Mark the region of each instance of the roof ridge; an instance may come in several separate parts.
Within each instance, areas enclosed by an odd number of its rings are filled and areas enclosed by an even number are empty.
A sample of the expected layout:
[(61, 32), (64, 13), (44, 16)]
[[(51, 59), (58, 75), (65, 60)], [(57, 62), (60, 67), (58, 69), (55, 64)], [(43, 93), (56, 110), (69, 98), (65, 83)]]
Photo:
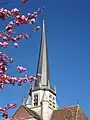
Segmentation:
[(56, 111), (57, 111), (69, 108), (74, 107), (78, 107), (80, 105), (71, 105), (73, 106), (69, 106), (61, 108), (57, 110), (53, 110)]
[[(38, 117), (42, 120), (42, 118), (37, 113), (29, 108), (23, 105), (24, 108), (35, 118), (38, 119)], [(34, 115), (34, 113), (37, 114), (37, 116)], [(32, 111), (33, 111), (33, 112)], [(34, 113), (33, 112), (34, 112)], [(38, 117), (37, 117), (38, 116)]]
[(81, 106), (79, 110), (80, 110), (81, 117), (83, 118), (83, 114), (88, 120), (88, 118), (84, 112), (82, 108), (81, 110)]
[(22, 104), (14, 114), (12, 117), (13, 118), (21, 107), (22, 107)]
[(73, 106), (69, 106), (61, 108), (62, 109), (74, 107), (78, 107), (80, 105), (71, 105)]
[(24, 108), (34, 117), (33, 113), (29, 110), (28, 109), (27, 107), (23, 105)]

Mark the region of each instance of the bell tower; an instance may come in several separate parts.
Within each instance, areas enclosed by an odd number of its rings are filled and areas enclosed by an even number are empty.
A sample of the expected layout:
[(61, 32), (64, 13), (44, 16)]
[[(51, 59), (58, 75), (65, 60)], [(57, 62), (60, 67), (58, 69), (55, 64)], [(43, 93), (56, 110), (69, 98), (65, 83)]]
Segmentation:
[(49, 66), (48, 61), (48, 51), (47, 46), (46, 31), (45, 21), (44, 18), (42, 22), (41, 37), (40, 50), (39, 55), (37, 69), (36, 75), (39, 74), (41, 75), (40, 79), (37, 80), (37, 82), (36, 80), (34, 85), (29, 91), (29, 97), (27, 101), (27, 107), (29, 107), (41, 116), (43, 120), (50, 120), (51, 115), (54, 109), (55, 110), (57, 109), (56, 102), (56, 91), (55, 89), (51, 87), (50, 80)]

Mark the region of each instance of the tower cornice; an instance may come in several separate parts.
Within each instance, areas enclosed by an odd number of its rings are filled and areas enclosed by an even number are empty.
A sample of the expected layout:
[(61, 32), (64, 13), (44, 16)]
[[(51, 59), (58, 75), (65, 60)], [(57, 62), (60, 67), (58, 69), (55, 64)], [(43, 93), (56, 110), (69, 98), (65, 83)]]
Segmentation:
[(38, 86), (36, 87), (31, 89), (31, 93), (32, 92), (40, 90), (43, 90), (43, 92), (45, 88), (46, 91), (49, 91), (56, 96), (56, 92), (55, 89), (46, 87), (47, 86), (40, 86), (42, 87)]

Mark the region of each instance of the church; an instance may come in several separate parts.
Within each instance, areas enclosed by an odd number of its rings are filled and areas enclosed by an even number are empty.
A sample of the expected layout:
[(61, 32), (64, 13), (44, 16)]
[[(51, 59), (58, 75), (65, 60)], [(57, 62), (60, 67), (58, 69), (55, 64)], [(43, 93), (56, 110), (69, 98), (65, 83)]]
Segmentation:
[(39, 55), (37, 68), (36, 75), (39, 74), (42, 76), (36, 80), (34, 84), (30, 89), (28, 94), (28, 98), (26, 103), (21, 105), (18, 109), (13, 116), (13, 120), (88, 120), (88, 118), (80, 107), (79, 105), (75, 105), (67, 107), (61, 108), (58, 107), (56, 99), (56, 89), (51, 87), (50, 77), (48, 61), (48, 52), (47, 45), (45, 25), (45, 20), (43, 20), (42, 25), (41, 33), (41, 37), (40, 50)]

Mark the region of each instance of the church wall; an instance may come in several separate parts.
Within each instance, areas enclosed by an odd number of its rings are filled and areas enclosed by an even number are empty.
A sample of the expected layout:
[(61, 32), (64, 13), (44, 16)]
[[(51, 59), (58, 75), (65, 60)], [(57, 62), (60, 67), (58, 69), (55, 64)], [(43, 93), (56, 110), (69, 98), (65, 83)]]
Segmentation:
[[(56, 105), (56, 96), (49, 91), (46, 91), (47, 99), (49, 103), (49, 106), (53, 109), (55, 109)], [(44, 90), (38, 90), (33, 92), (32, 93), (32, 101), (31, 99), (32, 103), (32, 109), (34, 106), (34, 95), (37, 94), (38, 94), (38, 106), (41, 106), (41, 102), (43, 98)]]
[[(41, 106), (41, 102), (43, 98), (44, 92), (44, 90), (36, 90), (38, 91), (33, 91), (32, 94), (32, 98), (31, 103), (32, 101), (31, 107), (32, 105), (31, 109), (33, 110), (41, 116), (43, 115), (41, 115), (42, 111), (40, 110), (42, 110)], [(48, 105), (48, 110), (45, 111), (48, 111), (49, 117), (52, 113), (54, 109), (55, 111), (56, 105), (56, 96), (52, 93), (49, 91), (45, 91), (47, 96), (47, 100), (49, 104)], [(37, 94), (38, 94), (38, 106), (34, 106), (34, 95)], [(47, 108), (47, 107), (46, 106), (46, 108)]]

